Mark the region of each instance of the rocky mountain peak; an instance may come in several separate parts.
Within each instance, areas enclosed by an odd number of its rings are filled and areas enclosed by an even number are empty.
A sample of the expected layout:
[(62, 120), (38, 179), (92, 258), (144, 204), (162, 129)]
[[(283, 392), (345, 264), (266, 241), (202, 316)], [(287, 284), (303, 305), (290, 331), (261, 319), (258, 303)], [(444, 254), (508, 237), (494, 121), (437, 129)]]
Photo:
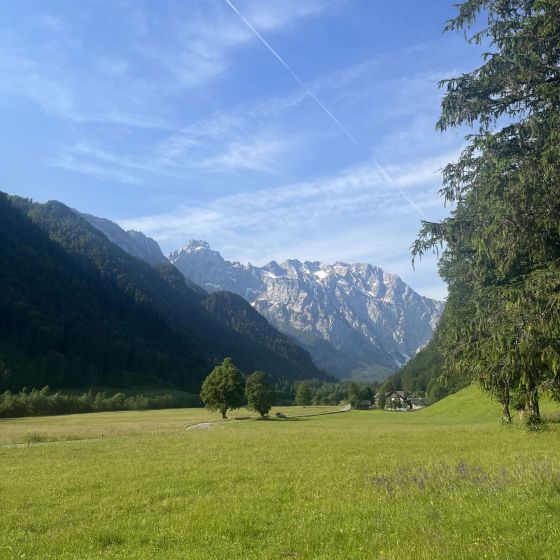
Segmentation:
[(241, 295), (280, 330), (294, 337), (309, 350), (317, 365), (341, 376), (355, 375), (361, 373), (378, 373), (380, 378), (404, 363), (429, 341), (443, 309), (443, 303), (420, 296), (398, 277), (368, 263), (353, 263), (337, 262), (333, 264), (289, 259), (281, 263), (272, 261), (261, 267), (226, 261), (204, 241), (190, 241), (188, 245), (170, 255), (170, 260), (183, 274), (209, 291), (227, 290)]
[(211, 251), (211, 248), (207, 241), (200, 240), (190, 240), (185, 248), (187, 250), (193, 251), (191, 250), (198, 251)]
[(188, 255), (196, 254), (198, 258), (203, 257), (212, 257), (218, 260), (224, 261), (219, 252), (212, 250), (210, 246), (206, 241), (198, 240), (190, 240), (187, 244), (174, 251), (170, 254), (169, 259), (172, 263), (174, 259), (178, 259), (180, 255), (185, 254), (190, 254)]

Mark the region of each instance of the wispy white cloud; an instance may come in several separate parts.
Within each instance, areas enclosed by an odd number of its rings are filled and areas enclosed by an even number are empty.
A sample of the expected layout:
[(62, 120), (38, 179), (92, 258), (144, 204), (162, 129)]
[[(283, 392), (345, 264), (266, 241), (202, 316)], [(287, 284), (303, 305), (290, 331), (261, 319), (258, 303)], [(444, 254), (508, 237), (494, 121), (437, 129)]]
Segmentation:
[(230, 170), (250, 170), (264, 172), (270, 172), (273, 168), (276, 161), (284, 149), (285, 143), (278, 140), (270, 140), (258, 139), (248, 143), (234, 142), (228, 145), (223, 153), (204, 158), (197, 162), (196, 165), (214, 172)]
[(130, 67), (129, 62), (124, 59), (120, 57), (114, 56), (101, 56), (97, 62), (97, 66), (100, 72), (107, 75), (111, 77), (125, 77)]
[(419, 217), (410, 205), (406, 204), (394, 184), (399, 185), (415, 203), (433, 218), (441, 217), (441, 202), (437, 193), (440, 183), (439, 168), (455, 156), (454, 152), (389, 168), (395, 183), (388, 184), (372, 161), (353, 167), (333, 176), (307, 182), (220, 197), (209, 201), (177, 206), (173, 211), (120, 221), (124, 228), (141, 230), (157, 239), (165, 250), (172, 250), (192, 238), (206, 239), (230, 259), (261, 264), (273, 259), (297, 258), (304, 260), (371, 262), (410, 281), (424, 294), (441, 298), (445, 296), (443, 284), (433, 278), (433, 263), (428, 256), (413, 272), (409, 249), (419, 227)]
[(238, 2), (248, 16), (253, 25), (264, 30), (273, 30), (303, 18), (317, 15), (326, 10), (343, 5), (343, 1), (323, 0), (284, 0), (283, 2), (267, 3), (253, 0), (249, 2)]
[(155, 176), (188, 179), (193, 171), (213, 173), (225, 173), (233, 171), (254, 171), (262, 173), (273, 173), (279, 168), (278, 163), (287, 150), (293, 149), (295, 140), (290, 142), (270, 135), (238, 141), (233, 141), (207, 156), (207, 149), (202, 149), (195, 135), (182, 134), (172, 136), (165, 141), (165, 146), (155, 150), (149, 155), (136, 155), (108, 149), (87, 141), (82, 140), (59, 148), (54, 155), (46, 159), (45, 163), (50, 166), (127, 184), (144, 183)]
[(135, 171), (140, 170), (147, 170), (144, 165), (128, 162), (125, 166), (122, 159), (115, 156), (115, 155), (100, 148), (83, 142), (77, 142), (76, 144), (61, 150), (54, 156), (46, 160), (46, 163), (51, 166), (93, 176), (103, 180), (110, 180), (128, 184), (138, 183), (138, 180)]
[[(135, 106), (142, 105), (137, 96), (143, 97), (150, 92), (142, 91), (143, 85), (139, 83), (129, 90), (124, 92), (114, 88), (111, 83), (101, 79), (94, 82), (91, 88), (83, 89), (79, 77), (66, 77), (64, 67), (57, 64), (49, 71), (47, 62), (41, 62), (16, 45), (4, 43), (0, 39), (0, 73), (11, 78), (0, 81), (0, 94), (25, 97), (36, 102), (47, 115), (75, 123), (98, 123), (138, 128), (171, 130), (175, 127), (151, 112), (135, 111)], [(112, 64), (113, 77), (117, 71), (116, 61), (100, 60), (99, 64), (105, 67), (104, 73), (111, 73), (109, 64)], [(121, 62), (121, 75), (124, 67)]]
[(388, 184), (373, 162), (364, 164), (347, 170), (335, 176), (313, 181), (217, 198), (204, 205), (190, 204), (170, 213), (140, 218), (126, 221), (126, 227), (139, 229), (163, 241), (177, 243), (192, 236), (213, 236), (219, 232), (251, 229), (251, 236), (257, 232), (281, 226), (287, 230), (306, 228), (322, 224), (324, 220), (344, 221), (349, 215), (354, 219), (370, 219), (374, 216), (391, 216), (409, 214), (414, 211), (403, 200), (395, 185), (407, 190), (408, 195), (421, 207), (428, 210), (439, 203), (435, 187), (440, 182), (436, 171), (452, 156), (444, 154), (439, 157), (390, 169), (394, 179), (394, 184)]
[[(221, 2), (213, 4), (193, 2), (185, 14), (170, 21), (166, 21), (166, 28), (173, 31), (166, 35), (166, 40), (162, 42), (161, 37), (151, 38), (145, 34), (135, 47), (145, 57), (156, 61), (165, 68), (172, 78), (175, 87), (186, 88), (198, 87), (227, 71), (231, 61), (232, 49), (243, 46), (255, 39), (253, 35), (229, 10), (226, 4)], [(274, 3), (265, 3), (259, 0), (246, 0), (243, 5), (255, 27), (262, 31), (275, 32), (294, 25), (303, 19), (319, 15), (327, 9), (342, 4), (345, 0), (290, 0)]]
[(208, 142), (215, 144), (226, 138), (230, 138), (232, 132), (237, 132), (243, 128), (245, 121), (241, 113), (234, 111), (227, 113), (216, 113), (206, 118), (198, 120), (158, 141), (153, 149), (159, 162), (165, 165), (173, 165), (184, 164), (194, 149)]
[(156, 160), (108, 150), (95, 144), (85, 141), (78, 141), (73, 144), (62, 147), (52, 156), (46, 159), (45, 163), (50, 166), (96, 177), (100, 179), (129, 184), (135, 184), (144, 183), (149, 176), (183, 177), (174, 168), (164, 167)]
[(112, 167), (105, 164), (96, 163), (90, 160), (86, 161), (75, 158), (72, 154), (66, 153), (52, 158), (46, 162), (53, 167), (67, 170), (91, 176), (103, 180), (114, 181), (125, 184), (134, 184), (138, 182), (134, 174), (128, 172), (122, 168)]
[[(38, 37), (35, 45), (27, 44), (14, 34), (0, 34), (0, 74), (10, 77), (0, 83), (0, 94), (25, 96), (35, 101), (48, 115), (78, 124), (96, 123), (123, 127), (169, 130), (182, 128), (168, 114), (165, 100), (173, 98), (181, 91), (201, 86), (227, 71), (234, 60), (233, 50), (254, 40), (253, 35), (238, 21), (225, 4), (194, 1), (172, 14), (158, 13), (158, 18), (152, 18), (141, 5), (130, 6), (130, 37), (124, 37), (120, 51), (104, 52), (100, 44), (89, 45), (83, 28), (89, 16), (81, 13), (78, 23), (69, 21), (52, 12), (38, 16), (38, 23), (52, 34), (43, 42)], [(313, 0), (288, 1), (272, 4), (252, 0), (243, 3), (258, 29), (274, 32), (293, 26), (305, 18), (317, 16), (344, 0), (317, 1)], [(150, 81), (140, 78), (129, 70), (141, 67), (152, 74)], [(72, 48), (68, 48), (71, 41), (77, 42)]]
[[(196, 173), (225, 173), (231, 171), (253, 171), (261, 173), (285, 174), (285, 170), (305, 152), (311, 152), (324, 135), (318, 133), (317, 126), (323, 126), (325, 119), (321, 114), (315, 116), (319, 123), (309, 120), (309, 109), (302, 105), (307, 98), (306, 92), (295, 90), (285, 96), (266, 99), (250, 105), (239, 105), (210, 114), (168, 134), (160, 134), (150, 143), (135, 149), (127, 145), (125, 151), (113, 142), (110, 148), (106, 142), (81, 141), (60, 148), (55, 156), (48, 159), (48, 164), (69, 170), (123, 183), (147, 183), (157, 176), (200, 180)], [(439, 99), (434, 80), (442, 75), (431, 72), (422, 72), (406, 78), (406, 83), (400, 78), (374, 86), (385, 95), (390, 89), (396, 92), (394, 96), (404, 96), (397, 106), (405, 105), (407, 113), (411, 115), (397, 130), (386, 136), (374, 136), (375, 154), (387, 166), (387, 170), (392, 176), (391, 161), (426, 160), (435, 149), (440, 152), (456, 148), (457, 140), (448, 136), (434, 144), (433, 123)], [(378, 56), (331, 72), (317, 78), (308, 84), (312, 90), (336, 99), (341, 92), (352, 91), (355, 97), (354, 102), (361, 103), (362, 90), (370, 91), (372, 80), (375, 84), (375, 69), (389, 63), (386, 56)], [(114, 67), (114, 73), (127, 73), (119, 58), (110, 58), (102, 62), (110, 69)], [(375, 135), (375, 128), (368, 116), (356, 125), (371, 130), (370, 135)], [(67, 112), (72, 104), (72, 99), (60, 94), (59, 99)], [(127, 123), (127, 114), (109, 114), (115, 122)], [(433, 179), (433, 170), (415, 170), (413, 174), (426, 173), (425, 180)], [(400, 188), (407, 177), (400, 175), (394, 186)], [(305, 116), (305, 128), (301, 127), (299, 115)], [(389, 104), (388, 108), (394, 113), (402, 110)], [(387, 108), (383, 106), (379, 109), (386, 115)], [(360, 154), (364, 158), (369, 151), (365, 150)], [(360, 114), (353, 106), (352, 114)], [(86, 145), (96, 149), (82, 149)], [(53, 94), (49, 100), (58, 99)]]

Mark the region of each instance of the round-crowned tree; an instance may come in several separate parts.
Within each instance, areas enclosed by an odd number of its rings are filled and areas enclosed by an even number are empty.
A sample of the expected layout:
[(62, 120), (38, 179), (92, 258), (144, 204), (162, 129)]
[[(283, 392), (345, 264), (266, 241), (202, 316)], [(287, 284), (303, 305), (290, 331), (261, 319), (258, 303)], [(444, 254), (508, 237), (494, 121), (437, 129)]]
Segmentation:
[(231, 358), (225, 358), (222, 363), (214, 368), (212, 372), (208, 375), (203, 383), (200, 398), (204, 403), (206, 408), (212, 411), (219, 410), (223, 418), (227, 418), (227, 410), (241, 407), (243, 403), (244, 391), (244, 379), (240, 371), (234, 364)]
[(273, 404), (274, 396), (273, 388), (267, 383), (267, 376), (265, 372), (261, 371), (256, 371), (249, 376), (246, 383), (245, 394), (248, 403), (246, 408), (256, 411), (263, 417), (269, 412)]

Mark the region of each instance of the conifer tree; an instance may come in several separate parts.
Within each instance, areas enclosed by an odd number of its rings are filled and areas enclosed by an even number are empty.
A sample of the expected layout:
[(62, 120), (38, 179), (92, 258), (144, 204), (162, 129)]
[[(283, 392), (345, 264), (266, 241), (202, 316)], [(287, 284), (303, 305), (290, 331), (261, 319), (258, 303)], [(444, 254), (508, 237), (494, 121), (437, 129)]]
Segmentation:
[(468, 0), (458, 5), (458, 16), (446, 24), (446, 30), (462, 30), (470, 43), (488, 45), (482, 65), (473, 71), (442, 82), (446, 90), (437, 127), (441, 131), (466, 125), (474, 130), (467, 138), (468, 143), (458, 160), (444, 167), (442, 195), (446, 202), (455, 205), (450, 217), (439, 223), (424, 222), (413, 248), (413, 256), (418, 257), (429, 250), (443, 248), (439, 271), (449, 286), (442, 345), (450, 368), (475, 377), (483, 388), (494, 394), (504, 406), (504, 420), (509, 422), (509, 399), (512, 391), (523, 396), (528, 422), (539, 423), (539, 393), (548, 389), (557, 395), (560, 382), (560, 146), (560, 4), (557, 0)]
[(313, 395), (312, 394), (311, 387), (308, 381), (304, 380), (299, 383), (297, 387), (295, 398), (295, 404), (301, 406), (306, 406), (311, 404)]

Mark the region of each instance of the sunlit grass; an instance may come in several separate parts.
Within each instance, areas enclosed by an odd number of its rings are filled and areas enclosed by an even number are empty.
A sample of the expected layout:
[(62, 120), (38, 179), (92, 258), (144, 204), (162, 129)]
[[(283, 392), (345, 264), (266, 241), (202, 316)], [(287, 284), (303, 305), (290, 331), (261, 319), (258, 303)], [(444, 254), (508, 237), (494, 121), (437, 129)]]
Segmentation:
[(4, 444), (31, 433), (65, 434), (73, 431), (91, 440), (31, 444), (21, 447), (0, 447), (2, 513), (0, 558), (255, 559), (313, 559), (416, 558), (420, 559), (557, 558), (560, 533), (560, 432), (556, 424), (544, 433), (531, 434), (518, 427), (501, 427), (499, 407), (471, 388), (432, 408), (416, 413), (387, 413), (364, 411), (286, 420), (225, 422), (202, 431), (185, 431), (185, 425), (218, 419), (204, 410), (126, 412), (0, 421), (0, 439)]

